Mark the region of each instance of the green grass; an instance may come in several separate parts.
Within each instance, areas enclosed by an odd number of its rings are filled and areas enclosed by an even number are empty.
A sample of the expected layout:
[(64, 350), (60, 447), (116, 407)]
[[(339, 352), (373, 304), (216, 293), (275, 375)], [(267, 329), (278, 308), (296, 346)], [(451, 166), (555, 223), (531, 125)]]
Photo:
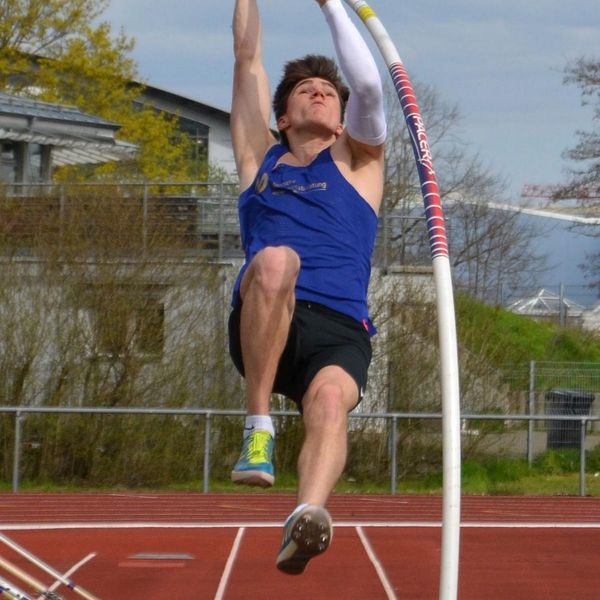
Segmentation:
[[(468, 495), (579, 495), (579, 455), (577, 449), (549, 450), (540, 455), (530, 468), (526, 460), (501, 457), (483, 459), (479, 461), (467, 460), (462, 464), (462, 493)], [(203, 488), (203, 480), (196, 480), (185, 483), (159, 487), (103, 487), (43, 484), (23, 482), (20, 489), (25, 492), (82, 492), (87, 491), (104, 492), (127, 491), (133, 492), (162, 491), (200, 492)], [(425, 477), (397, 480), (396, 494), (423, 494), (438, 495), (442, 493), (442, 472), (436, 472)], [(390, 481), (358, 481), (343, 477), (334, 490), (339, 493), (390, 494)], [(586, 495), (600, 496), (600, 446), (588, 453), (586, 464), (587, 470), (585, 484)], [(279, 473), (277, 477), (276, 486), (259, 493), (295, 493), (297, 486), (296, 473)], [(250, 490), (226, 480), (219, 479), (210, 481), (210, 492), (241, 492)], [(11, 490), (11, 483), (1, 482), (0, 491), (7, 492)]]
[(600, 362), (600, 338), (598, 334), (577, 328), (561, 327), (556, 323), (540, 322), (525, 316), (515, 314), (502, 308), (482, 304), (464, 295), (457, 295), (456, 304), (458, 336), (462, 344), (472, 352), (483, 354), (499, 368), (505, 365), (528, 364), (530, 360), (541, 361), (572, 362)]
[[(503, 495), (579, 495), (579, 451), (575, 449), (549, 450), (541, 454), (530, 467), (525, 459), (512, 459), (504, 457), (487, 458), (481, 461), (467, 460), (462, 465), (461, 481), (463, 494)], [(600, 495), (600, 446), (588, 453), (586, 462), (585, 491), (587, 495)], [(419, 483), (422, 487), (414, 486), (415, 482), (411, 482), (409, 489), (428, 491), (432, 493), (441, 493), (442, 473), (435, 473)]]

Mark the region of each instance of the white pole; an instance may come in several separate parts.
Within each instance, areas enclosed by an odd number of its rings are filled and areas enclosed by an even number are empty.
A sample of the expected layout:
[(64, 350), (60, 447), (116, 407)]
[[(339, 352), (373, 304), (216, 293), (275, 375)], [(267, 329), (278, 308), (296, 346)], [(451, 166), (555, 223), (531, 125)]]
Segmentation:
[(10, 598), (16, 600), (28, 600), (29, 596), (19, 588), (14, 585), (6, 580), (2, 577), (0, 577), (0, 589), (2, 593), (0, 593), (0, 597)]
[(443, 449), (443, 494), (442, 543), (439, 596), (440, 600), (453, 600), (457, 598), (458, 584), (460, 537), (461, 469), (460, 409), (457, 346), (455, 317), (449, 261), (447, 257), (438, 257), (433, 260), (434, 277), (437, 297), (438, 329), (441, 361), (442, 417)]
[(46, 586), (40, 581), (27, 573), (6, 559), (0, 556), (0, 566), (11, 574), (19, 578), (33, 589), (40, 594), (42, 594), (47, 591)]
[(457, 599), (460, 533), (461, 467), (460, 438), (460, 405), (458, 360), (454, 303), (448, 249), (441, 205), (430, 151), (422, 118), (409, 80), (398, 52), (388, 33), (371, 7), (362, 0), (344, 0), (361, 19), (373, 37), (389, 70), (395, 85), (411, 137), (420, 180), (428, 226), (436, 291), (440, 352), (441, 389), (442, 393), (443, 473), (442, 556), (441, 560), (439, 595), (440, 600), (453, 600)]
[[(100, 599), (88, 592), (84, 589), (47, 564), (4, 534), (0, 532), (0, 541), (31, 562), (39, 568), (49, 574), (72, 590), (87, 600), (98, 600)], [(39, 582), (35, 582), (36, 586)]]

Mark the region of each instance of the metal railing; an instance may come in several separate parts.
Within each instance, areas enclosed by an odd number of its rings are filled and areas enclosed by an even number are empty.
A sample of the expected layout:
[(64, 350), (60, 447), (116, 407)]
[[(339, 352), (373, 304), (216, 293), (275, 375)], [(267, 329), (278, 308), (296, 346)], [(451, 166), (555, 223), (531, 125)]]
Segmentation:
[[(0, 406), (0, 413), (14, 414), (14, 444), (12, 478), (12, 492), (17, 493), (20, 487), (20, 469), (22, 442), (22, 422), (26, 414), (82, 414), (200, 416), (204, 418), (203, 493), (209, 492), (211, 471), (211, 433), (213, 416), (236, 416), (243, 417), (246, 413), (241, 410), (235, 410), (196, 408), (147, 408), (135, 407), (125, 408), (103, 407), (26, 407)], [(579, 464), (579, 494), (584, 497), (586, 493), (585, 473), (586, 469), (586, 440), (588, 424), (600, 421), (600, 416), (586, 415), (557, 415), (537, 414), (533, 415), (513, 414), (460, 414), (464, 426), (470, 421), (496, 421), (513, 422), (526, 421), (530, 423), (538, 421), (563, 421), (580, 423)], [(397, 433), (399, 420), (442, 420), (442, 413), (400, 412), (373, 413), (365, 412), (357, 412), (349, 415), (351, 420), (358, 419), (379, 419), (391, 422), (389, 443), (390, 453), (390, 494), (396, 494), (398, 473), (398, 440)], [(271, 411), (272, 417), (299, 416), (296, 411)]]

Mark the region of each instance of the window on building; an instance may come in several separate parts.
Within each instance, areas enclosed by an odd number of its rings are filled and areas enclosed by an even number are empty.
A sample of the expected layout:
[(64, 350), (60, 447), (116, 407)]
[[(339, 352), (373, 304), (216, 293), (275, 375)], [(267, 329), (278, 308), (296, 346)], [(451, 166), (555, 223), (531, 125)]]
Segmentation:
[(16, 178), (16, 169), (15, 144), (12, 142), (5, 141), (0, 144), (1, 151), (0, 156), (0, 182), (5, 183), (14, 183)]
[(179, 117), (179, 128), (188, 135), (192, 143), (191, 150), (191, 159), (196, 174), (196, 178), (200, 179), (205, 174), (208, 163), (208, 155), (209, 127), (203, 124), (184, 117)]
[(29, 143), (29, 180), (33, 183), (39, 183), (43, 181), (42, 150), (42, 146), (39, 144)]

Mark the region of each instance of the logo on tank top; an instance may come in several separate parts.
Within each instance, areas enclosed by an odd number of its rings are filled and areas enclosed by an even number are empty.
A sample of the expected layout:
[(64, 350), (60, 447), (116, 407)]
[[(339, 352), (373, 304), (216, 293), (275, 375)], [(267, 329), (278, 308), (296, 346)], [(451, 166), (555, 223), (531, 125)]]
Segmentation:
[(288, 192), (299, 194), (320, 191), (327, 191), (327, 182), (302, 183), (298, 183), (295, 179), (291, 179), (278, 183), (273, 182), (272, 186), (273, 192), (276, 195)]

